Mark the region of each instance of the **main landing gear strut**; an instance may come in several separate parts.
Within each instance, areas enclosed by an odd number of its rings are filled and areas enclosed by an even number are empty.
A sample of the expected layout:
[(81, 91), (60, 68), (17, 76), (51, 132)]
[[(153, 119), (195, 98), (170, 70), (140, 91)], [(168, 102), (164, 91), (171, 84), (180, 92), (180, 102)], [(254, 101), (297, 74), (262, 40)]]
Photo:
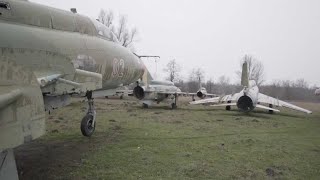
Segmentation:
[(171, 109), (176, 109), (177, 107), (177, 98), (178, 98), (177, 94), (174, 94), (174, 98), (173, 96), (171, 104)]
[(89, 137), (94, 133), (96, 124), (95, 120), (96, 118), (96, 113), (94, 105), (94, 99), (92, 97), (92, 91), (88, 91), (86, 94), (86, 96), (88, 100), (88, 107), (86, 115), (83, 118), (81, 122), (81, 126), (80, 126), (82, 134), (85, 136)]

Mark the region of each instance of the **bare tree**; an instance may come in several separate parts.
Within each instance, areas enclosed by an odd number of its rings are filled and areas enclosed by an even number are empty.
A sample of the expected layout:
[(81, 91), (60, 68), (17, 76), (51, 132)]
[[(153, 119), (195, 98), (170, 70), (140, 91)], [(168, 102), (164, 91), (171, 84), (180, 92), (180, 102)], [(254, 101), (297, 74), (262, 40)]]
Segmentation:
[(189, 92), (196, 92), (199, 88), (199, 80), (203, 80), (204, 78), (204, 71), (200, 68), (195, 68), (190, 72), (189, 77), (188, 88)]
[(218, 82), (220, 85), (228, 85), (230, 82), (230, 78), (224, 75), (222, 76), (220, 76)]
[(229, 92), (228, 87), (230, 83), (230, 78), (226, 76), (222, 75), (224, 76), (220, 76), (218, 79), (218, 87), (219, 85), (218, 92), (220, 94), (228, 94)]
[(175, 82), (179, 81), (179, 74), (181, 70), (181, 66), (177, 63), (175, 59), (172, 60), (167, 64), (165, 69), (163, 70), (168, 73), (168, 75), (167, 79), (171, 81), (171, 82)]
[(200, 68), (193, 68), (189, 76), (189, 80), (191, 81), (195, 81), (198, 82), (203, 80), (204, 78), (204, 70), (203, 70)]
[(101, 9), (99, 14), (98, 17), (99, 21), (106, 26), (110, 28), (112, 26), (114, 19), (114, 14), (111, 10), (109, 11)]
[(297, 79), (295, 83), (294, 82), (295, 87), (300, 88), (305, 88), (305, 89), (309, 88), (309, 84), (308, 83), (305, 79), (301, 78), (302, 79)]
[(206, 88), (209, 93), (213, 93), (214, 83), (213, 79), (211, 78), (207, 81), (206, 86)]
[[(252, 56), (250, 55), (245, 55), (242, 59), (240, 64), (241, 70), (242, 68), (242, 64), (247, 61), (248, 65), (249, 79), (251, 80), (255, 80), (258, 86), (262, 85), (264, 81), (264, 67), (262, 63), (258, 60)], [(237, 75), (241, 78), (241, 71), (237, 71)]]
[(98, 17), (99, 21), (110, 29), (116, 36), (121, 45), (125, 47), (129, 47), (133, 48), (133, 44), (136, 40), (137, 42), (138, 31), (136, 27), (130, 28), (128, 26), (128, 20), (126, 16), (122, 15), (120, 15), (118, 22), (119, 23), (114, 23), (115, 19), (114, 13), (112, 11), (108, 11), (101, 9), (99, 14)]

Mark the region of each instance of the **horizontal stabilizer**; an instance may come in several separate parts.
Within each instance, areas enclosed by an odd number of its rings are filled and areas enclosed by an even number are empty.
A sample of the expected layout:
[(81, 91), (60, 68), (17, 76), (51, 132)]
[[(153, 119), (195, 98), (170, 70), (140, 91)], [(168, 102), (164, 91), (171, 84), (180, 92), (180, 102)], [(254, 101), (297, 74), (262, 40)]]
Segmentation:
[(259, 104), (255, 106), (258, 108), (265, 109), (265, 110), (269, 110), (277, 112), (281, 112), (279, 110), (271, 108), (266, 106), (260, 105)]

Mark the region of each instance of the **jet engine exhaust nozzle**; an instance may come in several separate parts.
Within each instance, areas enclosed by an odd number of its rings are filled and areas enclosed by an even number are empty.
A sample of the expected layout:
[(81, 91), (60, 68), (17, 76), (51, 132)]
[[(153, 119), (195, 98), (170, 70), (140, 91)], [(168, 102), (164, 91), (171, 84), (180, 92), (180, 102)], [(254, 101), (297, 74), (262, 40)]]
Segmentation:
[(133, 90), (133, 94), (137, 99), (141, 100), (145, 97), (145, 93), (143, 88), (140, 86), (136, 86)]
[(254, 109), (253, 103), (252, 99), (248, 96), (241, 96), (238, 101), (237, 104), (237, 106), (241, 111), (248, 112)]
[(200, 99), (205, 98), (205, 94), (200, 91), (197, 92), (197, 97), (202, 98)]

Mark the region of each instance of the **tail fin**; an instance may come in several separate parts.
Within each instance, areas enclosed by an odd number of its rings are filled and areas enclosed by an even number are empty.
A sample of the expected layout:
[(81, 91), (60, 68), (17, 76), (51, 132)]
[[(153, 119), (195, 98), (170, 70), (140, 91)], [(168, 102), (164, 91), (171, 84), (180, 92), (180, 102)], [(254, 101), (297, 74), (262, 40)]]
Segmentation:
[(242, 69), (241, 84), (243, 86), (249, 87), (249, 83), (248, 70), (248, 66), (246, 60), (243, 64)]
[(201, 78), (202, 77), (199, 77), (199, 87), (200, 91), (202, 87)]
[(148, 86), (150, 81), (154, 79), (153, 78), (150, 73), (148, 69), (147, 69), (145, 65), (145, 68), (144, 73), (142, 77), (142, 81), (144, 85), (144, 86)]

